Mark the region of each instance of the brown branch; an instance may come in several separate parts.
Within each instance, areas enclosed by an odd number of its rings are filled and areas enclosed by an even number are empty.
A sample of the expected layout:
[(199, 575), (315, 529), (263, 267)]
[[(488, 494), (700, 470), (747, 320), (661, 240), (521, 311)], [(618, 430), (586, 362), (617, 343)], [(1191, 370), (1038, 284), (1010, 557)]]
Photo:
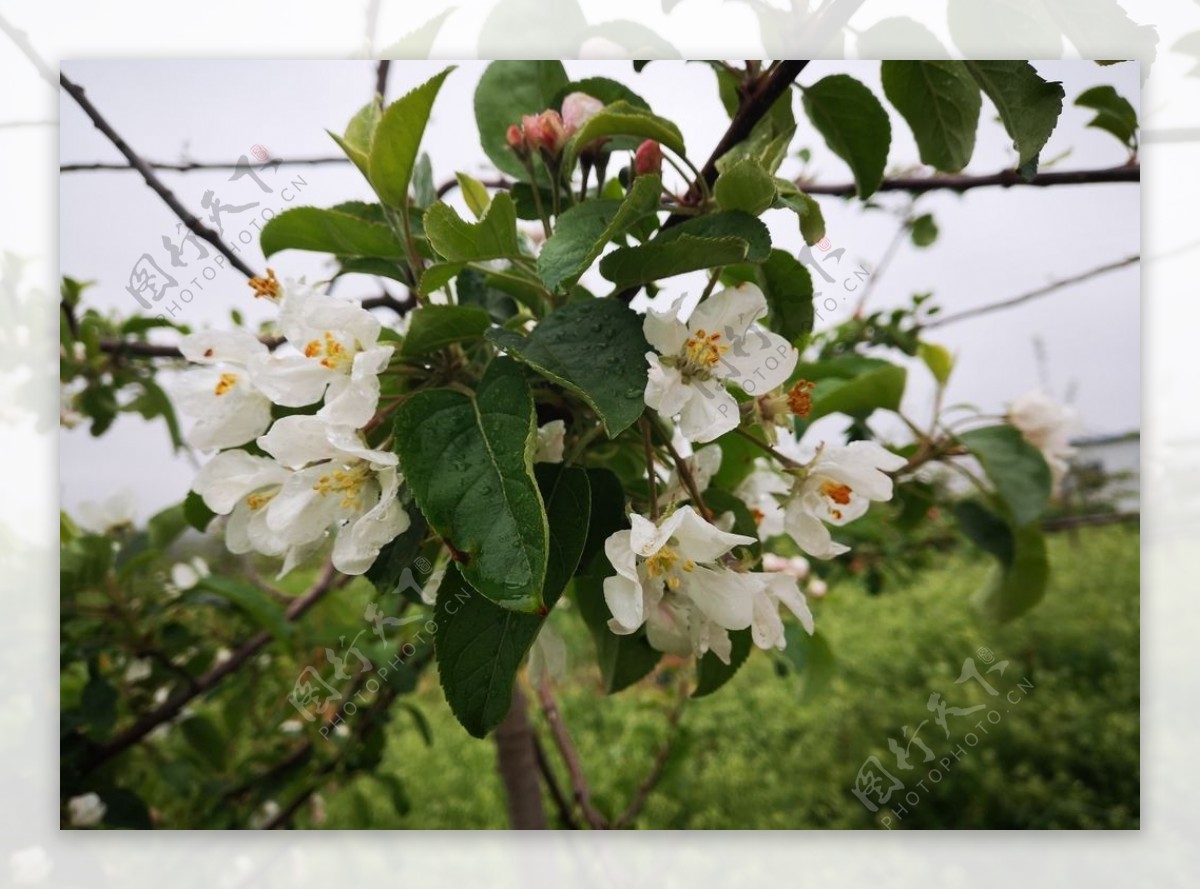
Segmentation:
[(643, 441), (645, 456), (647, 480), (650, 498), (650, 520), (657, 522), (659, 510), (654, 451), (651, 436), (651, 427), (644, 414), (639, 423), (643, 436)]
[[(901, 191), (915, 194), (941, 190), (963, 192), (982, 187), (994, 187), (1031, 186), (1036, 187), (1104, 183), (1140, 182), (1140, 165), (1136, 163), (1108, 168), (1070, 171), (1049, 171), (1036, 174), (1032, 179), (1026, 179), (1012, 169), (986, 175), (946, 175), (897, 177), (883, 180), (877, 192)], [(800, 179), (794, 184), (808, 195), (822, 195), (851, 197), (857, 193), (854, 183), (829, 185)]]
[(1089, 280), (1093, 278), (1131, 265), (1140, 261), (1140, 255), (1133, 255), (1118, 261), (1101, 266), (1077, 275), (1055, 281), (1027, 293), (995, 303), (982, 306), (934, 319), (921, 325), (923, 329), (935, 328), (1003, 309), (1009, 308), (1052, 293), (1062, 288)]
[(663, 776), (676, 740), (680, 721), (684, 707), (688, 701), (687, 688), (685, 683), (680, 688), (680, 693), (676, 704), (668, 715), (667, 722), (667, 736), (657, 753), (650, 772), (638, 787), (630, 804), (624, 812), (613, 824), (613, 829), (622, 829), (631, 824), (644, 808), (649, 796)]
[[(783, 60), (776, 65), (769, 75), (756, 81), (744, 95), (726, 131), (701, 170), (700, 175), (706, 185), (710, 187), (715, 183), (718, 174), (717, 163), (727, 152), (746, 138), (761, 119), (768, 113), (774, 102), (786, 92), (807, 64), (808, 60)], [(705, 190), (698, 181), (692, 183), (686, 195), (685, 203), (697, 203), (701, 198)], [(667, 225), (678, 224), (668, 220)]]
[(385, 96), (386, 97), (388, 78), (390, 69), (391, 61), (387, 59), (383, 59), (378, 61), (376, 70), (375, 93), (379, 98), (380, 104), (386, 104)]
[[(185, 173), (210, 170), (217, 171), (245, 168), (245, 161), (222, 161), (210, 162), (188, 161), (174, 162), (144, 161), (145, 166), (152, 170)], [(110, 172), (123, 172), (134, 171), (139, 169), (128, 163), (102, 162), (60, 164), (60, 173), (107, 171)], [(321, 165), (350, 163), (349, 157), (318, 156), (320, 157), (272, 158), (269, 165)]]
[[(196, 679), (190, 687), (177, 693), (161, 705), (139, 718), (131, 725), (85, 757), (82, 766), (83, 772), (90, 772), (135, 745), (156, 728), (172, 719), (192, 700), (213, 688), (261, 650), (273, 639), (271, 633), (264, 630), (255, 634), (242, 643), (229, 659), (217, 665)], [(342, 586), (352, 580), (350, 576), (337, 577), (331, 563), (327, 563), (321, 574), (308, 590), (294, 600), (284, 613), (286, 621), (294, 622), (333, 589)]]
[(65, 74), (60, 74), (59, 79), (62, 86), (75, 100), (97, 128), (112, 142), (114, 146), (141, 175), (146, 184), (161, 198), (190, 231), (210, 244), (229, 260), (231, 264), (250, 279), (257, 274), (212, 230), (191, 213), (161, 181), (154, 172), (112, 127), (91, 102), (82, 88), (68, 79)]
[[(499, 177), (494, 179), (481, 181), (482, 185), (488, 188), (507, 190), (512, 188), (513, 182), (503, 177)], [(440, 199), (450, 192), (459, 187), (459, 183), (457, 177), (442, 183), (436, 188), (436, 196)]]
[(574, 746), (567, 728), (551, 692), (548, 682), (544, 681), (538, 685), (538, 694), (543, 711), (551, 730), (551, 735), (567, 768), (575, 798), (589, 826), (594, 829), (600, 830), (608, 828), (607, 819), (596, 810), (591, 801), (591, 793), (585, 776), (580, 758)]
[(563, 825), (566, 829), (578, 829), (579, 825), (574, 818), (570, 802), (566, 797), (554, 773), (544, 748), (539, 737), (534, 732), (533, 737), (534, 752), (539, 772), (545, 781)]
[(671, 436), (664, 423), (657, 415), (652, 415), (655, 421), (655, 425), (660, 438), (670, 454), (677, 473), (697, 509), (705, 519), (711, 520), (713, 516), (712, 511), (707, 508), (694, 476), (686, 460), (679, 453), (672, 441)]

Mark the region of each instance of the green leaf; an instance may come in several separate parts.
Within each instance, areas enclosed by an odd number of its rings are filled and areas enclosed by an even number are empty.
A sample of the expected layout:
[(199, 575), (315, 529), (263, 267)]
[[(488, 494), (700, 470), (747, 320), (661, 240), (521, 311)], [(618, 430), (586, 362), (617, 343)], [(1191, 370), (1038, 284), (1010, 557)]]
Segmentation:
[(674, 123), (651, 112), (625, 101), (618, 101), (605, 107), (586, 122), (564, 147), (564, 165), (567, 170), (572, 169), (581, 149), (601, 137), (628, 136), (654, 140), (678, 155), (684, 156), (686, 152), (682, 134)]
[(600, 273), (620, 289), (641, 285), (688, 272), (745, 262), (760, 263), (768, 258), (771, 247), (769, 231), (759, 219), (741, 212), (727, 211), (698, 217), (663, 231), (647, 244), (614, 250), (601, 260)]
[(648, 372), (645, 355), (649, 347), (642, 332), (643, 318), (620, 301), (588, 298), (566, 303), (542, 320), (528, 336), (497, 328), (488, 331), (488, 339), (515, 359), (529, 365), (545, 377), (573, 391), (586, 401), (600, 417), (610, 438), (632, 425), (644, 411), (644, 393)]
[(240, 609), (259, 626), (268, 631), (278, 640), (286, 639), (292, 634), (294, 629), (288, 621), (281, 606), (267, 597), (261, 590), (248, 583), (231, 578), (209, 575), (199, 580), (194, 590), (213, 594), (227, 601)]
[(944, 386), (952, 373), (955, 362), (954, 357), (946, 347), (923, 341), (918, 344), (918, 355), (929, 369), (938, 383)]
[(917, 247), (923, 248), (931, 245), (935, 242), (938, 235), (938, 228), (934, 219), (931, 214), (924, 214), (915, 218), (910, 225), (910, 233), (913, 244)]
[(1136, 111), (1128, 100), (1118, 94), (1112, 86), (1103, 85), (1091, 88), (1080, 94), (1075, 101), (1076, 106), (1092, 109), (1098, 113), (1087, 125), (1110, 133), (1131, 151), (1136, 148), (1138, 123)]
[(586, 471), (589, 479), (591, 513), (588, 523), (588, 532), (578, 567), (581, 573), (588, 570), (597, 554), (602, 553), (605, 541), (614, 533), (628, 527), (626, 495), (620, 480), (613, 471), (599, 467), (588, 467)]
[(891, 128), (887, 113), (873, 93), (859, 81), (846, 74), (829, 75), (809, 87), (803, 88), (802, 101), (806, 113), (831, 150), (849, 164), (854, 176), (858, 196), (865, 199), (876, 190), (881, 182), (890, 144)]
[(713, 194), (720, 209), (742, 211), (756, 217), (774, 205), (777, 191), (774, 177), (756, 159), (748, 158), (735, 164), (719, 175), (714, 185)]
[(766, 262), (757, 268), (757, 282), (766, 297), (769, 311), (768, 326), (796, 346), (811, 334), (814, 322), (813, 285), (809, 270), (791, 254), (779, 249), (773, 249)]
[(517, 233), (515, 208), (509, 195), (502, 193), (496, 195), (479, 221), (472, 223), (463, 220), (453, 208), (441, 201), (432, 205), (424, 214), (424, 226), (431, 245), (443, 259), (453, 262), (469, 262), (512, 258), (520, 255)]
[(519, 366), (508, 358), (493, 359), (475, 393), (469, 394), (452, 388), (417, 391), (396, 411), (395, 444), (409, 489), (433, 530), (459, 554), (459, 568), (468, 583), (490, 599), (516, 611), (533, 611), (541, 607), (541, 590), (546, 573), (548, 534), (546, 515), (533, 476), (532, 459), (536, 444), (536, 423), (532, 397)]
[(453, 713), (472, 736), (483, 737), (504, 719), (511, 705), (512, 687), (523, 659), (576, 568), (585, 543), (590, 505), (588, 473), (579, 468), (542, 464), (537, 465), (538, 484), (545, 504), (551, 532), (545, 584), (542, 595), (546, 608), (539, 614), (522, 614), (503, 609), (469, 589), (455, 566), (449, 569), (437, 599), (435, 646), (441, 683)]
[(624, 200), (590, 200), (571, 207), (557, 219), (554, 233), (546, 242), (538, 258), (538, 273), (548, 289), (553, 292), (572, 286), (592, 264), (608, 244), (641, 218), (658, 210), (662, 178), (655, 175), (638, 176)]
[(400, 350), (401, 356), (407, 358), (425, 355), (444, 348), (453, 343), (480, 338), (491, 324), (491, 320), (486, 311), (477, 307), (450, 305), (429, 305), (413, 310), (409, 328)]
[(697, 665), (697, 684), (691, 698), (701, 698), (716, 692), (734, 676), (748, 657), (752, 648), (752, 634), (749, 628), (728, 633), (732, 643), (730, 661), (728, 665), (723, 662), (712, 652), (706, 652)]
[(606, 77), (590, 77), (580, 80), (571, 82), (564, 86), (554, 98), (553, 107), (561, 110), (562, 103), (566, 96), (572, 93), (580, 92), (599, 100), (606, 105), (622, 101), (639, 108), (650, 110), (649, 104), (639, 95), (623, 83)]
[(820, 205), (814, 198), (797, 190), (793, 184), (785, 180), (777, 180), (776, 183), (780, 190), (775, 204), (791, 210), (797, 215), (801, 234), (806, 244), (810, 246), (815, 245), (825, 237), (826, 227)]
[(953, 512), (963, 531), (974, 544), (997, 559), (1005, 567), (1012, 565), (1015, 553), (1012, 529), (1006, 519), (991, 510), (977, 499), (963, 500), (954, 505)]
[(209, 508), (200, 495), (193, 491), (188, 491), (183, 504), (183, 513), (188, 524), (193, 528), (202, 533), (206, 532), (208, 526), (216, 514)]
[(905, 368), (885, 362), (870, 365), (863, 373), (848, 379), (827, 378), (823, 379), (806, 373), (800, 366), (793, 377), (812, 379), (818, 381), (812, 393), (812, 409), (807, 419), (810, 422), (826, 415), (839, 412), (854, 418), (865, 419), (877, 409), (894, 411), (898, 409), (905, 388), (907, 372)]
[(973, 430), (960, 434), (958, 438), (979, 462), (995, 487), (997, 494), (1007, 507), (1016, 526), (1023, 526), (1040, 517), (1048, 504), (1052, 488), (1051, 472), (1040, 451), (1026, 440), (1016, 428), (1006, 423)]
[(1032, 609), (1044, 596), (1049, 573), (1049, 566), (1044, 535), (1036, 522), (1014, 531), (1012, 557), (1008, 566), (1002, 563), (994, 567), (988, 581), (972, 596), (972, 604), (986, 619), (1002, 623), (1012, 620)]
[(418, 286), (418, 290), (422, 295), (427, 296), (445, 287), (460, 274), (465, 264), (461, 263), (440, 262), (428, 266), (422, 271)]
[(501, 171), (522, 180), (528, 180), (529, 174), (525, 166), (508, 147), (506, 139), (507, 127), (520, 124), (522, 116), (536, 114), (553, 107), (554, 99), (570, 81), (560, 61), (507, 60), (492, 62), (481, 77), (474, 98), (475, 115), (478, 126), (481, 146), (492, 163)]
[(403, 259), (405, 254), (404, 248), (387, 225), (372, 222), (342, 210), (311, 207), (296, 207), (284, 211), (267, 222), (262, 228), (260, 243), (264, 256), (269, 257), (286, 248), (329, 253), (340, 256)]
[(460, 305), (478, 306), (488, 312), (492, 320), (497, 323), (503, 323), (518, 312), (517, 302), (508, 294), (487, 284), (485, 273), (469, 268), (461, 271), (458, 275), (456, 286), (457, 299)]
[(436, 187), (433, 181), (433, 174), (431, 161), (427, 152), (420, 152), (412, 177), (412, 188), (413, 204), (419, 208), (426, 208), (431, 205), (437, 200)]
[(382, 113), (370, 145), (369, 158), (369, 181), (383, 202), (394, 207), (402, 207), (406, 205), (420, 144), (435, 100), (444, 80), (454, 70), (451, 66), (389, 105)]
[(1064, 91), (1060, 83), (1044, 81), (1027, 61), (966, 61), (965, 65), (995, 106), (1018, 154), (1018, 168), (1030, 175), (1036, 171), (1038, 155), (1053, 131), (1062, 110)]
[(379, 99), (373, 99), (355, 114), (347, 125), (343, 136), (339, 136), (331, 131), (327, 131), (364, 175), (369, 177), (369, 155), (371, 143), (382, 113)]
[(881, 69), (884, 94), (906, 120), (916, 140), (922, 162), (945, 172), (958, 172), (964, 168), (973, 155), (981, 105), (980, 88), (963, 63), (958, 61), (883, 61)]
[(490, 205), (491, 198), (485, 186), (478, 180), (462, 172), (457, 172), (456, 177), (465, 202), (477, 220), (482, 218)]

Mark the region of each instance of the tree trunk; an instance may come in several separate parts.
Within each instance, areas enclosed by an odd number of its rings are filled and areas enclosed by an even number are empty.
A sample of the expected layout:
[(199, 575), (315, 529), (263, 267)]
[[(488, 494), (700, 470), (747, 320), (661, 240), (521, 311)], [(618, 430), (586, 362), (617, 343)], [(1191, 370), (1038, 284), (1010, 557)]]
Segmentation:
[(514, 684), (511, 708), (506, 718), (495, 730), (498, 768), (506, 790), (510, 827), (514, 829), (546, 829), (547, 827), (538, 775), (533, 733), (528, 720), (526, 699), (518, 687)]

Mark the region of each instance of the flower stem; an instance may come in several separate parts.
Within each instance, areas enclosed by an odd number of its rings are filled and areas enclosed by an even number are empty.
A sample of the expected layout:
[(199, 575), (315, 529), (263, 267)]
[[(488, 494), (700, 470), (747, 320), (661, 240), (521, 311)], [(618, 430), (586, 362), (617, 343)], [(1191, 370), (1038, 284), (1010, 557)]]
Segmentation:
[(791, 469), (800, 468), (802, 464), (782, 454), (769, 444), (743, 428), (737, 427), (734, 431), (739, 435), (754, 444), (774, 458), (787, 468)]
[(647, 479), (650, 498), (650, 517), (652, 521), (657, 522), (659, 515), (659, 504), (654, 456), (654, 450), (652, 442), (650, 425), (644, 414), (639, 423), (643, 436), (643, 442), (645, 455)]
[(647, 413), (653, 418), (659, 436), (670, 454), (680, 479), (684, 485), (696, 507), (704, 518), (711, 520), (713, 515), (705, 503), (690, 467), (685, 459), (680, 456), (671, 439), (670, 434), (661, 418), (656, 414), (651, 414), (648, 409)]

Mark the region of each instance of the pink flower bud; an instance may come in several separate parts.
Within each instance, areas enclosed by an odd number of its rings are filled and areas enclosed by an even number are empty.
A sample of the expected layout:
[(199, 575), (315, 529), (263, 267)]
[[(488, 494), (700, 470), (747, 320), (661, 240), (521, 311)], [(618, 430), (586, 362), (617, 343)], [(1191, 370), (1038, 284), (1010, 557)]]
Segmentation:
[(564, 100), (562, 106), (562, 117), (567, 137), (574, 135), (583, 125), (600, 111), (604, 107), (604, 103), (598, 99), (581, 92), (575, 92), (568, 95)]
[(515, 152), (522, 155), (527, 149), (525, 136), (520, 126), (514, 124), (509, 127), (506, 134), (506, 140), (509, 147)]
[(526, 143), (531, 150), (537, 150), (552, 156), (558, 156), (568, 137), (562, 119), (556, 110), (548, 110), (536, 115), (526, 115), (521, 119)]
[(637, 175), (656, 174), (661, 173), (663, 157), (660, 145), (656, 141), (646, 140), (638, 148), (635, 155), (635, 171)]

